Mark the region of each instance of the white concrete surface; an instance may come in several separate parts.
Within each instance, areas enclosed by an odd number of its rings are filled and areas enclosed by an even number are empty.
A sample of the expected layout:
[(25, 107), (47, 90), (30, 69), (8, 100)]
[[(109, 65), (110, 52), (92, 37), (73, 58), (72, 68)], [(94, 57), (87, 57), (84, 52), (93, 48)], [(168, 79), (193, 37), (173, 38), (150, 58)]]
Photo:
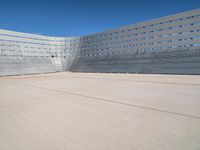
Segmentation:
[(64, 73), (54, 73), (56, 74), (37, 75), (10, 77), (4, 77), (0, 78), (0, 150), (200, 150), (200, 76), (159, 75), (121, 74), (98, 74)]

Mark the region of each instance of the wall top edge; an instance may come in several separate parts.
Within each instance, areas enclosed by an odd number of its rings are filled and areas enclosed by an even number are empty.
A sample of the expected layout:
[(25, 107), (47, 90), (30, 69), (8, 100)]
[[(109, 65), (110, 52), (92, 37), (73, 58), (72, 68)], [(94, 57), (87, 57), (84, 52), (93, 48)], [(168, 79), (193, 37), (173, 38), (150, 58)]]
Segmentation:
[(120, 27), (117, 28), (95, 33), (82, 36), (63, 37), (49, 36), (44, 35), (36, 34), (21, 32), (10, 30), (0, 29), (0, 35), (21, 36), (29, 38), (38, 38), (52, 40), (64, 40), (62, 41), (69, 40), (77, 39), (81, 38), (88, 37), (100, 34), (104, 34), (109, 32), (113, 32), (123, 30), (135, 26), (133, 27), (138, 27), (142, 25), (147, 25), (149, 24), (158, 22), (168, 20), (166, 19), (171, 19), (179, 17), (187, 16), (192, 15), (199, 13), (200, 13), (200, 9), (193, 9), (195, 10), (186, 11), (179, 13), (174, 14), (162, 17), (150, 20), (137, 23)]
[(200, 9), (193, 9), (195, 10), (186, 11), (169, 15), (162, 17), (149, 20), (136, 23), (124, 26), (119, 27), (114, 29), (110, 29), (108, 30), (95, 33), (83, 36), (80, 37), (82, 37), (93, 36), (99, 34), (104, 34), (110, 32), (115, 32), (117, 31), (126, 29), (135, 26), (133, 27), (138, 27), (142, 25), (145, 26), (143, 25), (147, 25), (149, 24), (158, 22), (167, 20), (168, 19), (176, 18), (181, 17), (188, 16), (200, 13)]

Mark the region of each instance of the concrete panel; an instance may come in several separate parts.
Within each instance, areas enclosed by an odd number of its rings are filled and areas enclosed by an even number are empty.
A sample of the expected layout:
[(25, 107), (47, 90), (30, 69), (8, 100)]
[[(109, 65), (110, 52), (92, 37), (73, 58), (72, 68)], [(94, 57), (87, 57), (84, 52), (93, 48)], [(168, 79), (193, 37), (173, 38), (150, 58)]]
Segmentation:
[(200, 150), (200, 91), (200, 76), (190, 75), (153, 75), (125, 74), (63, 73), (48, 74), (13, 77), (0, 77), (0, 150), (64, 150), (68, 149), (73, 150), (156, 150)]

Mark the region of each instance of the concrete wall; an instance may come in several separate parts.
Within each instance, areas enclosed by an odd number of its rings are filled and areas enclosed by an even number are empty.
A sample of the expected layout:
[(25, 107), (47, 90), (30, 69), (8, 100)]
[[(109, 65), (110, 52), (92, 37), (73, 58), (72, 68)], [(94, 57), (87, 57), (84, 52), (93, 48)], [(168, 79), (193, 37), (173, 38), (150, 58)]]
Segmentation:
[(45, 73), (61, 71), (88, 72), (115, 72), (150, 73), (190, 74), (200, 74), (200, 9), (191, 11), (165, 17), (124, 27), (117, 29), (99, 33), (80, 37), (50, 37), (38, 35), (22, 33), (4, 30), (0, 30), (0, 76), (28, 74), (41, 73)]
[(68, 66), (70, 51), (70, 42), (75, 38), (54, 37), (50, 37), (23, 33), (4, 30), (0, 30), (0, 76), (13, 75), (30, 74), (41, 73), (58, 72), (67, 70), (66, 66)]
[(81, 42), (76, 62), (71, 70), (77, 72), (122, 72), (145, 73), (159, 73), (182, 74), (200, 74), (200, 10), (193, 10), (195, 11), (186, 12), (150, 21), (124, 27), (118, 29), (100, 33), (86, 36), (80, 38)]

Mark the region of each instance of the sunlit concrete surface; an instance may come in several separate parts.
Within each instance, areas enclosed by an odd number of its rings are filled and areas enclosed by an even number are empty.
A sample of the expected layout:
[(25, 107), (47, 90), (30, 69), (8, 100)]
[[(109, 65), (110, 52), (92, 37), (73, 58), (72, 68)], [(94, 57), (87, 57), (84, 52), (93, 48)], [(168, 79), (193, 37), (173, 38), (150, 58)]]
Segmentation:
[(170, 75), (163, 75), (117, 74), (58, 73), (53, 74), (5, 77), (0, 78), (0, 150), (200, 150), (200, 76)]

